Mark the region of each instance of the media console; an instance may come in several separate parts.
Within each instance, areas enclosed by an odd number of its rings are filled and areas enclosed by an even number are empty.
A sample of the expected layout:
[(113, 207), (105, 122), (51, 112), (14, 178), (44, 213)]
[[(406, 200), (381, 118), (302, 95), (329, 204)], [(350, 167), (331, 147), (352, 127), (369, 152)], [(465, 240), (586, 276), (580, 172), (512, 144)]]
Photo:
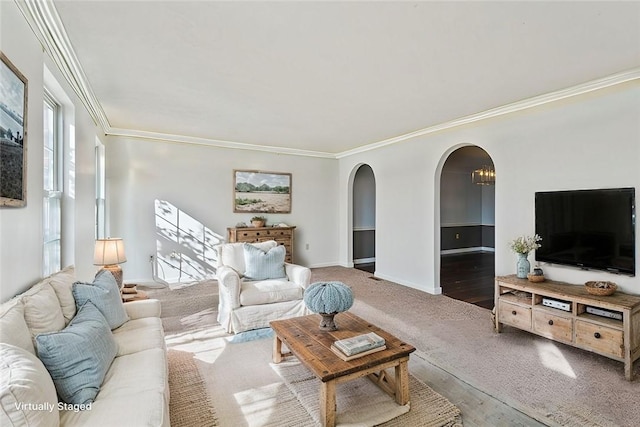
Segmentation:
[(536, 283), (512, 275), (495, 277), (495, 324), (497, 332), (501, 332), (503, 325), (509, 325), (557, 341), (599, 354), (624, 363), (624, 372), (627, 380), (633, 380), (633, 362), (640, 358), (640, 296), (626, 294), (619, 291), (610, 296), (597, 296), (588, 294), (584, 286), (548, 280), (544, 282)]

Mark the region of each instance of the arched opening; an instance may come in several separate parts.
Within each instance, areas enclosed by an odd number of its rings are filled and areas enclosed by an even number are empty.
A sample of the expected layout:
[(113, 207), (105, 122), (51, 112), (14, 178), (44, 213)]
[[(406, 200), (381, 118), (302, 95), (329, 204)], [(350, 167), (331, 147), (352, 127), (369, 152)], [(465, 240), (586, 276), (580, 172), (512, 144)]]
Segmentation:
[(357, 168), (353, 181), (352, 188), (352, 220), (353, 264), (355, 268), (374, 273), (375, 271), (375, 226), (376, 214), (375, 210), (376, 202), (376, 188), (375, 177), (373, 171), (369, 165), (363, 164)]
[(453, 151), (447, 158), (442, 168), (440, 179), (440, 287), (445, 295), (490, 309), (494, 307), (495, 249), (495, 172), (493, 161), (487, 152), (476, 146), (464, 146)]

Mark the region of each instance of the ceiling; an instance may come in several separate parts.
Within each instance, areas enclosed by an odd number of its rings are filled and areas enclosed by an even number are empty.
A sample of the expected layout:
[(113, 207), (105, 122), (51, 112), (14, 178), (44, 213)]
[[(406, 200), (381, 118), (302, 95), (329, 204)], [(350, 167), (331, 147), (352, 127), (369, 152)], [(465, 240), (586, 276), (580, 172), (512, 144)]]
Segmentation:
[(108, 122), (106, 134), (157, 136), (161, 139), (194, 140), (217, 145), (280, 150), (334, 156), (504, 106), (631, 70), (637, 79), (640, 65), (640, 2), (325, 2), (113, 1), (57, 1), (53, 2), (94, 97)]

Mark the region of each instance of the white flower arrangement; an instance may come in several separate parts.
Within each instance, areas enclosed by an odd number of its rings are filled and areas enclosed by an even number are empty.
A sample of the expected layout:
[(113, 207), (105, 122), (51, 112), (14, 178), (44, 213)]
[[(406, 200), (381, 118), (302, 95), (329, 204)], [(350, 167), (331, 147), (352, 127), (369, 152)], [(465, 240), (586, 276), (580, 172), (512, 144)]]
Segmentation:
[(537, 249), (542, 246), (538, 242), (542, 240), (542, 239), (539, 235), (535, 234), (534, 236), (521, 236), (517, 238), (510, 242), (510, 247), (514, 252), (522, 254), (527, 254), (531, 251)]

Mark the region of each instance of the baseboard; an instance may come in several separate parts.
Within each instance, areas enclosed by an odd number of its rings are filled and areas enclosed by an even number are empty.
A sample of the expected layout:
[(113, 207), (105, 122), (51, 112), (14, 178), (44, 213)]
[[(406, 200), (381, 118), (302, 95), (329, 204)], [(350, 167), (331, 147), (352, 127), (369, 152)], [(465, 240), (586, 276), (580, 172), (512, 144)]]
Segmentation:
[(355, 259), (353, 260), (353, 264), (361, 264), (370, 263), (374, 263), (376, 259), (375, 257), (370, 257), (372, 258), (367, 258)]
[(471, 247), (469, 248), (460, 248), (456, 249), (442, 250), (440, 251), (441, 255), (457, 254), (473, 252), (495, 252), (495, 248), (491, 247)]
[(438, 295), (442, 294), (442, 288), (438, 286), (439, 287), (433, 288), (427, 288), (423, 285), (418, 284), (410, 282), (390, 276), (383, 274), (381, 274), (376, 271), (375, 276), (376, 277), (405, 286), (425, 292), (434, 295)]

